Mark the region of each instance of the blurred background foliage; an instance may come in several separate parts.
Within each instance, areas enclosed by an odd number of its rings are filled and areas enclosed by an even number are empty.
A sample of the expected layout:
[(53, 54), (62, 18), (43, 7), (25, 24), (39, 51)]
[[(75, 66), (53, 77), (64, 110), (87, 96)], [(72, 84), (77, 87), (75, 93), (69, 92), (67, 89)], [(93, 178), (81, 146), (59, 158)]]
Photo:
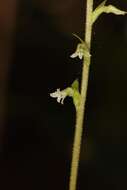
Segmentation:
[[(73, 60), (69, 57), (73, 52), (78, 42), (72, 35), (73, 32), (83, 38), (84, 34), (85, 10), (85, 1), (79, 0), (14, 0), (12, 1), (6, 0), (1, 2), (0, 17), (0, 38), (1, 42), (0, 49), (0, 76), (1, 92), (0, 96), (1, 108), (1, 115), (0, 119), (1, 127), (1, 189), (28, 189), (35, 190), (43, 189), (47, 190), (52, 188), (56, 189), (67, 190), (68, 186), (70, 164), (74, 130), (75, 118), (75, 111), (71, 99), (67, 98), (65, 101), (64, 106), (57, 103), (54, 99), (50, 98), (49, 94), (58, 88), (62, 89), (70, 85), (76, 77), (80, 79), (82, 64), (78, 59)], [(95, 189), (102, 190), (121, 190), (127, 188), (126, 180), (127, 178), (127, 129), (126, 122), (127, 113), (126, 109), (127, 101), (127, 90), (126, 86), (127, 78), (127, 16), (119, 16), (103, 14), (94, 25), (92, 49), (92, 62), (90, 72), (87, 103), (87, 116), (85, 119), (85, 128), (82, 145), (78, 184), (78, 189), (83, 190), (90, 190)], [(127, 10), (127, 1), (108, 0), (107, 4), (111, 3), (123, 10)], [(95, 6), (102, 2), (99, 0), (95, 0)]]

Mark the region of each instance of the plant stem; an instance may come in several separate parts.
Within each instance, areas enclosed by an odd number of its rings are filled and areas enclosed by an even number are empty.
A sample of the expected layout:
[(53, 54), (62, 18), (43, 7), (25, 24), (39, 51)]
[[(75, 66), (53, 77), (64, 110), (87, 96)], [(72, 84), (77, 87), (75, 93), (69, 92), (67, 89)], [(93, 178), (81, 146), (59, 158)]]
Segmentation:
[[(91, 57), (86, 58), (88, 59), (85, 58), (83, 62), (82, 76), (81, 83), (81, 100), (79, 109), (76, 112), (76, 120), (74, 140), (73, 146), (72, 157), (71, 167), (70, 176), (69, 186), (69, 190), (76, 190), (77, 180), (78, 174), (78, 170), (80, 155), (81, 143), (82, 139), (83, 127), (83, 122), (85, 114), (85, 105), (87, 93), (88, 80), (89, 76), (89, 68), (91, 60)], [(89, 49), (90, 49), (91, 43), (92, 25), (92, 18), (93, 4), (93, 0), (87, 0), (86, 15), (85, 35), (85, 41), (87, 44)]]

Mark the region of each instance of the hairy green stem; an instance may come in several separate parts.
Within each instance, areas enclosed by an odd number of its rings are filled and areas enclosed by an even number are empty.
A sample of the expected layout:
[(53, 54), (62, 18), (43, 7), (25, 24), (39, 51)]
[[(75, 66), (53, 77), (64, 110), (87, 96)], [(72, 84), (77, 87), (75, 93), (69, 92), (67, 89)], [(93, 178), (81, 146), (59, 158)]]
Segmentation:
[[(87, 93), (88, 80), (89, 74), (89, 68), (91, 60), (91, 57), (86, 58), (88, 59), (85, 58), (83, 62), (82, 76), (81, 85), (81, 100), (79, 108), (76, 112), (76, 124), (73, 147), (72, 156), (71, 169), (70, 173), (69, 190), (76, 190), (77, 181), (78, 171), (79, 162), (80, 156), (81, 143), (82, 139), (83, 126), (83, 122), (85, 114), (85, 105)], [(85, 40), (90, 50), (91, 42), (92, 24), (92, 18), (93, 4), (93, 0), (87, 0), (86, 15), (85, 35)]]

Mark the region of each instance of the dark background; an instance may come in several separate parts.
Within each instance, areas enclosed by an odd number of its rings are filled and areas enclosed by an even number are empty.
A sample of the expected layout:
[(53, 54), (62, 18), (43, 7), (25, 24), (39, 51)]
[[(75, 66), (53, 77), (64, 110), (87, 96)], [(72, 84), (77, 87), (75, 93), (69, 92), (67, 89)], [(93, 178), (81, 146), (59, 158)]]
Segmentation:
[[(0, 19), (0, 43), (0, 66), (1, 74), (0, 83), (1, 87), (0, 98), (1, 107), (0, 111), (1, 135), (0, 145), (1, 151), (1, 167), (0, 171), (1, 189), (26, 190), (52, 189), (59, 190), (67, 190), (68, 186), (71, 155), (74, 131), (75, 117), (75, 111), (71, 99), (67, 98), (64, 105), (58, 104), (55, 99), (50, 98), (49, 94), (58, 88), (63, 89), (70, 85), (76, 77), (80, 79), (82, 65), (79, 59), (71, 59), (70, 56), (74, 51), (78, 42), (72, 35), (73, 32), (84, 38), (85, 2), (82, 0), (32, 0), (12, 1), (6, 0), (1, 4)], [(86, 108), (85, 129), (83, 137), (79, 172), (78, 185), (78, 190), (90, 190), (95, 189), (102, 190), (122, 190), (127, 188), (127, 121), (126, 123), (127, 112), (126, 108), (127, 102), (127, 63), (127, 16), (116, 16), (111, 14), (107, 15), (103, 14), (96, 22), (93, 29), (92, 60), (90, 72), (87, 103)], [(127, 1), (108, 0), (107, 4), (111, 3), (124, 10), (127, 10)], [(102, 2), (96, 0), (95, 6)]]

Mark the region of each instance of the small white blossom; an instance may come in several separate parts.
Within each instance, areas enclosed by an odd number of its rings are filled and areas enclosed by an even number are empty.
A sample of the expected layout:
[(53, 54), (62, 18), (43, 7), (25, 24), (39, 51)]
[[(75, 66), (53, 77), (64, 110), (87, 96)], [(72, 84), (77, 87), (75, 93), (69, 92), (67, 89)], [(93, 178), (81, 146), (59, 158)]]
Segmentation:
[(77, 46), (76, 50), (70, 57), (72, 58), (79, 57), (79, 59), (83, 59), (83, 57), (88, 58), (86, 57), (90, 57), (90, 53), (89, 53), (88, 49), (84, 43), (79, 43)]
[(72, 58), (79, 57), (79, 59), (82, 59), (84, 55), (84, 46), (81, 42), (79, 45), (78, 43), (76, 50), (70, 57)]
[(67, 93), (64, 91), (60, 91), (60, 89), (57, 89), (55, 92), (51, 93), (50, 94), (51, 97), (56, 98), (57, 98), (57, 102), (63, 104), (65, 97), (66, 99)]
[(56, 98), (57, 98), (57, 102), (62, 104), (64, 103), (64, 99), (68, 96), (68, 97), (72, 97), (73, 101), (74, 104), (76, 109), (78, 109), (80, 102), (80, 94), (78, 89), (78, 85), (79, 85), (77, 78), (72, 84), (71, 87), (68, 87), (60, 91), (60, 89), (57, 89), (55, 92), (51, 93), (50, 94), (51, 97)]

